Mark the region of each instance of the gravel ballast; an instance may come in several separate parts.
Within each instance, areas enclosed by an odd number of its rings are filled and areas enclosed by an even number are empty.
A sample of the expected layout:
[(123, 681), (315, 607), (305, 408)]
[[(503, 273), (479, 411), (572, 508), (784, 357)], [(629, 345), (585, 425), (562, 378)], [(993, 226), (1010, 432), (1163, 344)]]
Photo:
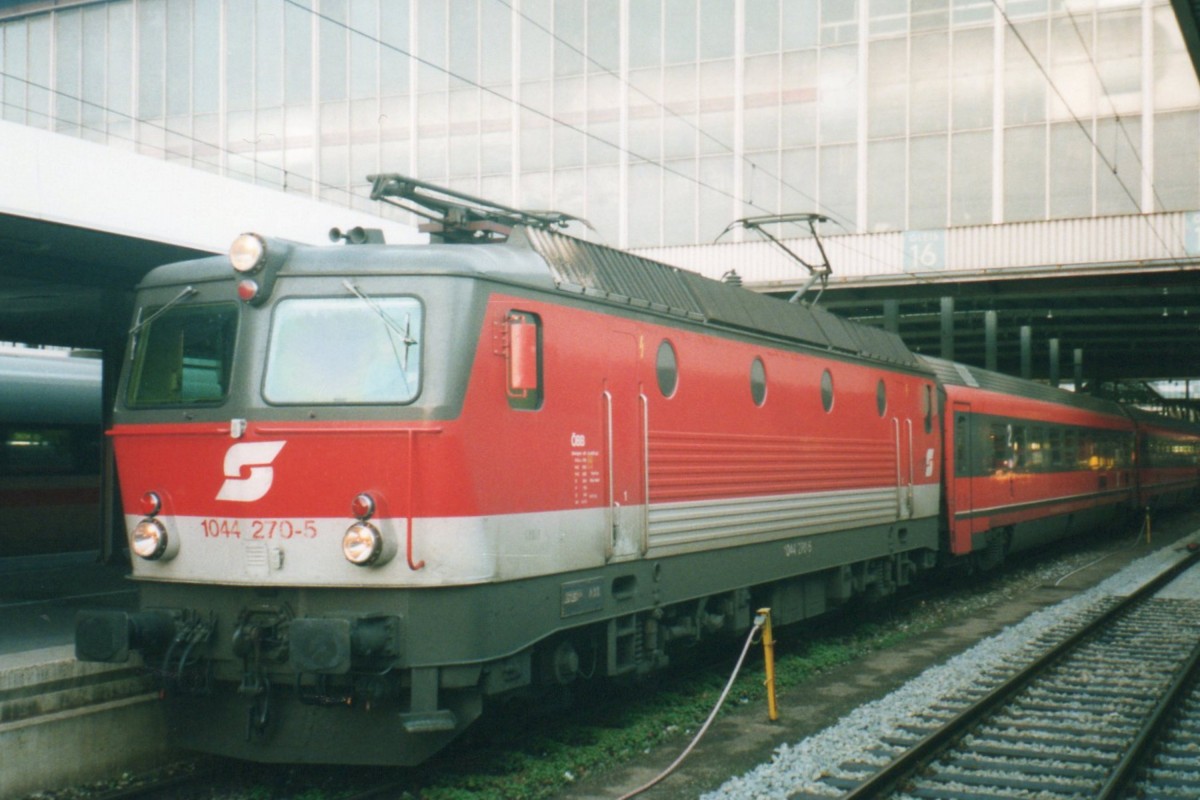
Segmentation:
[[(781, 797), (800, 792), (821, 796), (838, 796), (841, 792), (820, 781), (823, 776), (836, 773), (838, 765), (846, 762), (879, 760), (879, 753), (889, 748), (881, 741), (906, 725), (911, 725), (942, 699), (971, 691), (982, 675), (1004, 674), (1022, 651), (1035, 648), (1058, 627), (1095, 612), (1113, 597), (1125, 594), (1163, 570), (1170, 563), (1179, 558), (1178, 550), (1189, 542), (1200, 540), (1200, 531), (1178, 541), (1174, 546), (1149, 554), (1090, 589), (1049, 608), (1043, 609), (940, 665), (931, 668), (887, 696), (857, 708), (838, 723), (801, 741), (779, 746), (770, 761), (742, 775), (729, 780), (713, 792), (702, 795), (702, 800), (740, 800)], [(1189, 586), (1194, 597), (1196, 583)]]

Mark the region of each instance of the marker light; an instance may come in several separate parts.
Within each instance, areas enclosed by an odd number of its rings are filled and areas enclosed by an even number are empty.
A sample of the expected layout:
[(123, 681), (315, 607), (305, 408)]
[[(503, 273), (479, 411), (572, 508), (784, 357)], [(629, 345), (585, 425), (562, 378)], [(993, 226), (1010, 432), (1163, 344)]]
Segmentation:
[(251, 279), (243, 279), (237, 285), (237, 293), (240, 299), (245, 302), (249, 302), (257, 296), (259, 289), (257, 282)]
[(157, 493), (152, 491), (148, 491), (143, 494), (139, 500), (139, 509), (142, 515), (148, 517), (152, 517), (158, 514), (161, 509), (161, 499)]
[(375, 502), (371, 495), (365, 493), (361, 493), (353, 499), (351, 506), (352, 515), (357, 519), (364, 522), (371, 518), (375, 512)]
[(136, 555), (147, 560), (158, 560), (164, 555), (168, 546), (168, 535), (163, 525), (156, 520), (147, 518), (138, 523), (133, 530), (131, 548)]
[(266, 253), (266, 244), (261, 237), (253, 233), (243, 233), (236, 238), (230, 248), (229, 257), (234, 270), (240, 273), (247, 274), (258, 270), (264, 264)]
[(369, 523), (361, 522), (351, 526), (344, 535), (342, 543), (342, 550), (345, 557), (352, 563), (359, 566), (367, 566), (377, 562), (383, 550), (383, 538), (377, 529)]

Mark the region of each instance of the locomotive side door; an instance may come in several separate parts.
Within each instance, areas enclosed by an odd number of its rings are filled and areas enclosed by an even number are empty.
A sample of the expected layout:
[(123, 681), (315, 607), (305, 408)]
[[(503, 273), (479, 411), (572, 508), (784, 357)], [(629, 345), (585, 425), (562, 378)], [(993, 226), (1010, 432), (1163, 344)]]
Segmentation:
[(646, 469), (647, 401), (639, 380), (640, 343), (636, 334), (624, 331), (610, 331), (607, 352), (607, 366), (602, 393), (605, 435), (607, 498), (609, 509), (610, 538), (606, 549), (609, 559), (624, 560), (644, 553), (646, 539)]
[(896, 452), (897, 508), (899, 519), (910, 519), (913, 515), (913, 427), (911, 418), (892, 417), (894, 429)]

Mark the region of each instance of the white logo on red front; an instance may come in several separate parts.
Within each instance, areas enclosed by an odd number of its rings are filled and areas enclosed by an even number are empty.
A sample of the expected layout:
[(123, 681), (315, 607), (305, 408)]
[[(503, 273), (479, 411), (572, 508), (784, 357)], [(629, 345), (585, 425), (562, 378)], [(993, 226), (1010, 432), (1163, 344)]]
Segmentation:
[[(269, 491), (273, 482), (274, 472), (271, 465), (286, 442), (245, 442), (232, 445), (225, 454), (224, 463), (224, 473), (226, 479), (215, 499), (239, 502), (251, 502), (263, 498)], [(248, 474), (242, 473), (248, 467)]]

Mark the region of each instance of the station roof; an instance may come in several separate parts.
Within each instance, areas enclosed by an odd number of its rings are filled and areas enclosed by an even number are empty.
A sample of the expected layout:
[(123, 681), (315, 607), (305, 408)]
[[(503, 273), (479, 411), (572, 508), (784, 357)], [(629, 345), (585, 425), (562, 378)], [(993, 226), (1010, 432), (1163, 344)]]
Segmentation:
[(409, 226), (360, 212), (81, 140), (13, 123), (0, 122), (0, 152), (21, 154), (6, 161), (4, 181), (0, 181), (0, 341), (101, 349), (121, 344), (130, 323), (133, 287), (155, 266), (225, 251), (239, 233), (250, 230), (298, 242), (328, 245), (330, 227), (379, 227), (390, 242), (416, 242), (425, 239)]
[(940, 279), (885, 285), (841, 283), (829, 287), (819, 304), (836, 313), (874, 325), (884, 326), (884, 300), (897, 302), (899, 335), (915, 352), (942, 357), (942, 298), (949, 297), (953, 304), (953, 360), (979, 366), (985, 366), (985, 314), (994, 310), (997, 320), (997, 370), (1018, 376), (1021, 370), (1020, 327), (1030, 326), (1032, 378), (1047, 379), (1050, 372), (1050, 339), (1059, 341), (1059, 378), (1064, 381), (1072, 380), (1074, 350), (1082, 350), (1084, 380), (1157, 379), (1200, 379), (1200, 264), (1154, 270), (1134, 266), (1056, 276), (1050, 271), (1017, 277), (969, 279), (962, 275), (947, 275)]
[[(850, 319), (895, 330), (913, 352), (986, 367), (985, 320), (994, 311), (997, 322), (997, 370), (1021, 375), (1021, 327), (1031, 331), (1030, 378), (1050, 378), (1050, 341), (1058, 339), (1060, 380), (1072, 380), (1074, 351), (1082, 350), (1084, 381), (1200, 378), (1200, 349), (1194, 345), (1200, 332), (1200, 210), (954, 227), (937, 230), (821, 235), (822, 248), (813, 237), (800, 236), (782, 241), (806, 265), (821, 265), (826, 254), (831, 268), (822, 294), (820, 280), (809, 286), (802, 299)], [(640, 251), (646, 255), (717, 278), (734, 271), (747, 288), (788, 299), (812, 280), (806, 268), (772, 242), (747, 236), (744, 241)], [(953, 305), (951, 349), (943, 348), (943, 302)]]

